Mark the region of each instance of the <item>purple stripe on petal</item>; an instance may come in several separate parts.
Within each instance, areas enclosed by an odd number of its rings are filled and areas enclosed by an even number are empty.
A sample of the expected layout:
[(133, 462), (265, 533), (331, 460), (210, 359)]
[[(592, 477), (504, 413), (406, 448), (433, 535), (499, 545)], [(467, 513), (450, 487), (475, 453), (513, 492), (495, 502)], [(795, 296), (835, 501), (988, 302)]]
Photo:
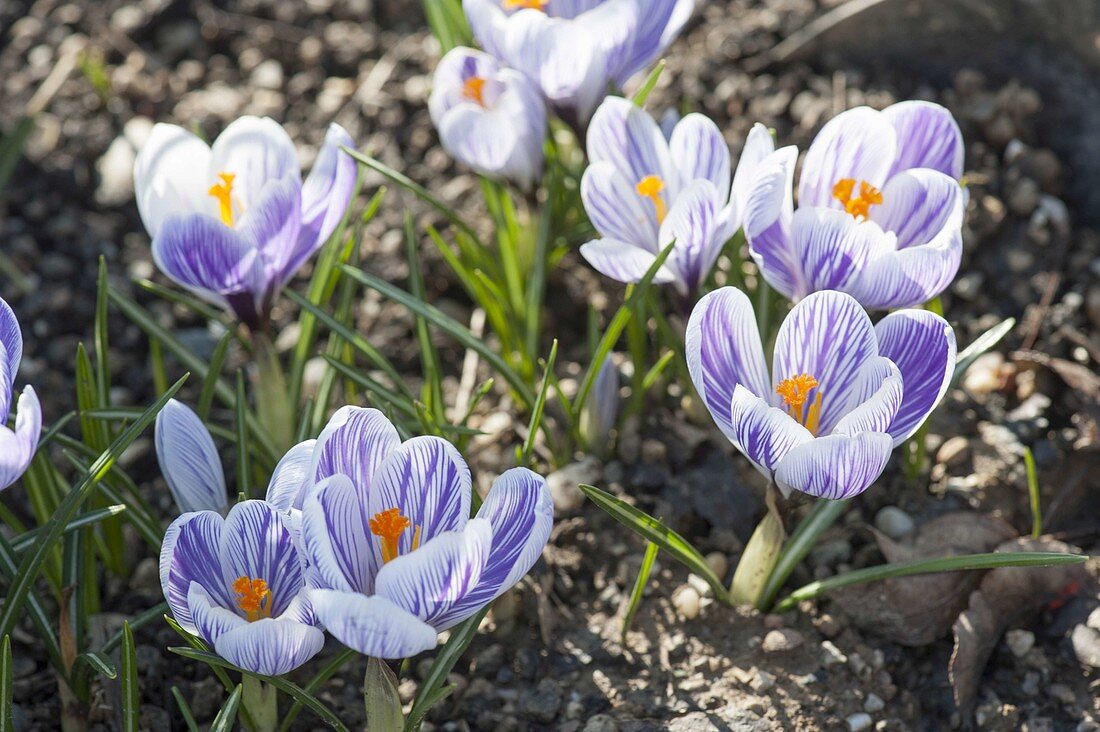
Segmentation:
[(883, 191), (883, 204), (871, 208), (871, 219), (881, 225), (884, 230), (894, 232), (897, 236), (897, 248), (901, 249), (930, 242), (947, 226), (962, 228), (964, 192), (956, 180), (934, 170), (915, 169), (903, 172), (891, 178)]
[(629, 51), (620, 64), (620, 70), (615, 74), (620, 85), (626, 82), (630, 77), (646, 68), (677, 38), (694, 9), (695, 0), (642, 0), (639, 4), (639, 26), (632, 35)]
[(961, 132), (950, 112), (940, 105), (924, 101), (913, 100), (894, 104), (884, 110), (883, 114), (896, 130), (898, 145), (898, 151), (890, 175), (914, 168), (931, 168), (958, 180), (962, 175), (964, 163), (964, 146)]
[(492, 527), (492, 542), (484, 570), (476, 586), (435, 621), (437, 627), (445, 629), (463, 621), (517, 583), (531, 568), (541, 555), (548, 540), (553, 523), (553, 502), (544, 478), (525, 468), (513, 468), (501, 475), (494, 483), (477, 515), (478, 519), (488, 520)]
[[(460, 529), (465, 525), (470, 513), (472, 482), (468, 466), (456, 449), (444, 439), (432, 435), (411, 438), (390, 454), (380, 469), (376, 482), (368, 498), (368, 517), (396, 507), (412, 526), (403, 533), (398, 542), (398, 553), (412, 552), (418, 526), (421, 547), (440, 533)], [(381, 560), (380, 541), (372, 541), (377, 559)]]
[(152, 254), (157, 267), (171, 279), (204, 299), (221, 305), (225, 303), (227, 295), (245, 292), (254, 294), (255, 271), (259, 266), (258, 261), (259, 253), (253, 243), (214, 218), (201, 214), (173, 215), (166, 218), (152, 244)]
[(318, 617), (329, 632), (343, 644), (365, 655), (380, 658), (393, 659), (410, 657), (435, 647), (437, 643), (437, 631), (414, 615), (402, 609), (386, 598), (332, 590), (310, 590), (310, 597)]
[(279, 676), (293, 670), (306, 663), (321, 650), (324, 644), (324, 633), (317, 628), (290, 620), (266, 618), (236, 627), (222, 634), (214, 646), (215, 652), (234, 665), (251, 672), (266, 676)]
[(477, 585), (485, 568), (493, 537), (493, 527), (487, 520), (475, 518), (470, 520), (462, 531), (450, 531), (439, 534), (416, 550), (396, 557), (380, 569), (376, 582), (376, 594), (386, 598), (439, 630), (438, 620)]
[(301, 189), (301, 233), (295, 253), (288, 261), (281, 278), (284, 282), (300, 267), (302, 263), (330, 237), (343, 218), (356, 185), (357, 167), (355, 160), (342, 151), (340, 147), (355, 148), (355, 143), (344, 128), (334, 123), (329, 126), (325, 139), (312, 168)]
[(220, 554), (220, 540), (223, 527), (223, 518), (212, 510), (183, 514), (171, 524), (166, 532), (160, 555), (160, 575), (165, 598), (177, 622), (189, 632), (195, 632), (187, 601), (191, 583), (196, 582), (208, 593), (216, 605), (229, 608), (237, 607), (225, 583)]
[(241, 625), (245, 625), (248, 621), (233, 611), (217, 605), (206, 590), (196, 582), (192, 582), (189, 589), (187, 599), (188, 607), (198, 635), (209, 645), (213, 646), (221, 635), (225, 632)]
[(604, 161), (613, 164), (629, 185), (635, 185), (644, 178), (651, 175), (659, 176), (664, 182), (666, 187), (663, 193), (666, 201), (674, 200), (679, 187), (670, 158), (668, 146), (656, 122), (645, 112), (628, 100), (618, 97), (607, 97), (593, 115), (588, 131), (586, 149), (592, 163)]
[(804, 159), (799, 185), (799, 206), (840, 207), (840, 202), (833, 198), (833, 188), (841, 179), (854, 179), (857, 183), (864, 181), (881, 190), (886, 181), (897, 151), (896, 133), (888, 120), (881, 112), (865, 107), (859, 107), (842, 113), (828, 122), (816, 136)]
[[(22, 356), (23, 342), (20, 327), (12, 308), (0, 297), (0, 345), (5, 355), (6, 372), (8, 376), (8, 389), (11, 390), (11, 385), (19, 369)], [(6, 411), (2, 419), (6, 419)], [(0, 389), (4, 386), (0, 383)]]
[(14, 431), (4, 426), (0, 426), (0, 490), (10, 486), (26, 471), (36, 451), (42, 428), (42, 417), (40, 404), (33, 388), (28, 385), (24, 389), (18, 401), (15, 427)]
[(225, 128), (212, 145), (210, 164), (212, 172), (211, 177), (218, 174), (229, 173), (235, 176), (233, 189), (234, 199), (246, 213), (259, 202), (264, 193), (264, 187), (271, 181), (281, 180), (288, 176), (296, 177), (300, 185), (300, 172), (296, 149), (291, 139), (281, 125), (267, 117), (244, 116), (237, 119)]
[(376, 472), (389, 453), (396, 449), (401, 443), (398, 432), (381, 411), (375, 409), (346, 406), (339, 409), (331, 418), (318, 438), (311, 471), (315, 481), (337, 474), (347, 475), (364, 496), (369, 492)]
[(792, 225), (792, 248), (802, 268), (802, 278), (808, 291), (833, 290), (846, 291), (864, 269), (872, 255), (893, 249), (893, 240), (873, 221), (861, 221), (842, 211), (817, 207), (801, 207), (794, 214)]
[(770, 405), (766, 399), (757, 396), (740, 384), (736, 387), (731, 403), (732, 443), (747, 456), (762, 473), (770, 478), (782, 459), (795, 447), (813, 439), (811, 433), (784, 411)]
[(304, 586), (300, 560), (297, 548), (279, 510), (262, 500), (246, 500), (235, 505), (227, 515), (220, 539), (219, 549), (227, 585), (231, 587), (233, 582), (241, 576), (254, 580), (259, 579), (266, 582), (271, 592), (270, 610), (273, 616), (280, 616)]
[(702, 114), (692, 113), (684, 117), (674, 128), (669, 144), (670, 157), (680, 173), (682, 186), (697, 180), (709, 180), (724, 198), (730, 189), (730, 153), (722, 134), (714, 122)]
[[(821, 394), (820, 425), (836, 424), (848, 402), (849, 396), (866, 361), (879, 355), (873, 327), (867, 314), (855, 299), (843, 293), (832, 291), (821, 291), (810, 295), (795, 305), (781, 325), (776, 339), (773, 363), (773, 387), (786, 379), (809, 373), (819, 384), (812, 397)], [(772, 394), (772, 404), (781, 404), (780, 396)]]
[(624, 242), (655, 254), (658, 250), (658, 227), (655, 208), (652, 202), (640, 196), (633, 185), (609, 161), (593, 162), (585, 169), (581, 183), (581, 194), (586, 213), (595, 228), (603, 237)]
[(183, 513), (210, 509), (224, 514), (228, 507), (227, 490), (221, 461), (211, 435), (196, 413), (179, 401), (171, 399), (157, 416), (155, 430), (155, 445), (159, 465), (179, 510)]
[[(731, 199), (735, 204), (737, 215), (740, 219), (744, 216), (749, 194), (761, 164), (775, 152), (775, 144), (769, 129), (760, 123), (755, 123), (748, 134), (736, 167), (731, 188)], [(791, 175), (786, 187), (789, 192), (792, 188), (793, 176), (793, 162), (790, 168)]]
[(310, 586), (367, 593), (372, 591), (377, 564), (370, 545), (372, 537), (370, 533), (363, 492), (355, 486), (343, 475), (336, 475), (321, 481), (312, 488), (304, 501), (300, 537), (302, 549), (308, 563), (307, 575)]
[(768, 284), (788, 298), (803, 297), (807, 292), (803, 279), (801, 264), (793, 249), (791, 238), (791, 222), (793, 215), (793, 182), (797, 151), (794, 147), (785, 147), (774, 152), (759, 164), (755, 173), (747, 184), (747, 193), (740, 214), (749, 250)]
[(887, 315), (875, 328), (881, 354), (896, 364), (902, 375), (904, 387), (903, 401), (889, 429), (895, 445), (900, 444), (915, 432), (942, 398), (948, 387), (956, 359), (956, 338), (951, 326), (942, 318), (930, 312), (921, 310), (904, 310)]
[(663, 246), (675, 241), (675, 246), (669, 258), (670, 267), (679, 274), (683, 291), (693, 293), (699, 288), (709, 273), (722, 248), (734, 232), (729, 210), (724, 207), (720, 192), (708, 180), (698, 180), (686, 187), (675, 201), (661, 227), (659, 240)]
[(960, 265), (963, 247), (961, 229), (948, 224), (931, 242), (897, 251), (888, 251), (871, 259), (860, 276), (852, 284), (849, 290), (867, 309), (892, 309), (918, 306), (939, 295), (952, 281)]
[(730, 408), (735, 388), (739, 383), (758, 396), (766, 395), (770, 392), (768, 374), (753, 308), (747, 296), (741, 291), (732, 287), (725, 287), (707, 294), (694, 307), (687, 326), (685, 347), (687, 361), (692, 380), (701, 399), (718, 425), (730, 440), (734, 439), (730, 413)]
[(211, 150), (207, 144), (191, 132), (175, 125), (159, 123), (154, 126), (136, 158), (133, 171), (135, 197), (140, 216), (150, 237), (156, 238), (165, 219), (171, 215), (182, 215), (215, 211), (213, 199), (207, 195), (208, 188), (214, 181), (210, 168)]
[(776, 483), (786, 491), (797, 490), (819, 498), (836, 499), (850, 498), (863, 492), (881, 475), (892, 450), (892, 442), (889, 435), (882, 433), (864, 432), (852, 437), (836, 434), (815, 439), (792, 449), (780, 463), (775, 474)]
[(282, 284), (281, 278), (290, 260), (294, 257), (301, 228), (301, 181), (297, 175), (288, 175), (281, 179), (268, 182), (260, 192), (256, 203), (244, 213), (237, 230), (241, 237), (252, 242), (259, 252), (261, 265), (254, 270), (253, 293), (268, 296)]
[(904, 388), (901, 373), (895, 364), (887, 358), (880, 356), (866, 362), (850, 395), (849, 408), (835, 426), (822, 424), (820, 434), (837, 433), (851, 436), (863, 432), (886, 432), (897, 414), (902, 402)]

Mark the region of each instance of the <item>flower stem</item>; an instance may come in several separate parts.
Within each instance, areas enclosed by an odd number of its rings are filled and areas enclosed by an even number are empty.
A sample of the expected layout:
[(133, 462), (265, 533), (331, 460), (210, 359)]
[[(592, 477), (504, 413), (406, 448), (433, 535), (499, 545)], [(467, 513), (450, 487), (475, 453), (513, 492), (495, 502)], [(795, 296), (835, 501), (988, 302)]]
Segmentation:
[(784, 547), (765, 584), (763, 591), (755, 604), (762, 612), (770, 609), (779, 591), (790, 575), (810, 551), (824, 531), (831, 526), (849, 505), (850, 500), (830, 500), (822, 499), (817, 501), (809, 513), (796, 529)]
[(254, 724), (255, 732), (274, 732), (278, 725), (278, 693), (276, 688), (267, 684), (257, 677), (247, 674), (243, 674), (242, 683), (242, 702)]
[(778, 492), (774, 485), (770, 483), (766, 496), (768, 511), (756, 528), (746, 547), (738, 564), (730, 588), (730, 598), (733, 603), (739, 605), (756, 605), (764, 591), (766, 583), (773, 572), (786, 536), (778, 506)]

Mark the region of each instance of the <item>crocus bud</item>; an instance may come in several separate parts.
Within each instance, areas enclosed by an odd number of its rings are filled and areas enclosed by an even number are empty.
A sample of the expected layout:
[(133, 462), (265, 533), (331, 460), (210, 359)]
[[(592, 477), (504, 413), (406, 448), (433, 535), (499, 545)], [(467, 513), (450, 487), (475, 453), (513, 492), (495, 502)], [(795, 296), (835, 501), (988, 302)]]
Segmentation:
[(580, 427), (582, 438), (589, 451), (600, 454), (606, 451), (609, 441), (611, 431), (615, 426), (619, 409), (619, 373), (609, 353), (601, 366), (593, 385), (592, 390), (582, 410)]

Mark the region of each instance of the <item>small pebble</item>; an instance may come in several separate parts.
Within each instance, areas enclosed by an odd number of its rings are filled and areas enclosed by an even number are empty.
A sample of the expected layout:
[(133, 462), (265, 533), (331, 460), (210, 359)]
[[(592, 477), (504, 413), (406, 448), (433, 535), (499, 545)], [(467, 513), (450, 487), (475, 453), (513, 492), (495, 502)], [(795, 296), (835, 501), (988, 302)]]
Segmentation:
[(789, 628), (770, 630), (764, 637), (762, 645), (763, 651), (767, 653), (792, 651), (802, 645), (804, 641), (803, 636), (796, 630)]
[(1035, 636), (1031, 631), (1017, 629), (1008, 631), (1005, 635), (1005, 641), (1014, 656), (1018, 658), (1023, 658), (1031, 650), (1035, 643)]
[(851, 715), (847, 719), (848, 729), (852, 732), (862, 732), (871, 728), (873, 721), (872, 717), (866, 713), (862, 712)]
[(1068, 686), (1064, 684), (1055, 683), (1048, 686), (1048, 692), (1050, 696), (1067, 705), (1074, 705), (1076, 702), (1076, 696), (1073, 690)]
[(763, 693), (769, 690), (775, 685), (776, 677), (772, 674), (766, 671), (761, 670), (757, 670), (753, 677), (748, 684), (756, 693)]
[(936, 461), (944, 465), (949, 468), (957, 467), (965, 461), (970, 455), (970, 451), (969, 440), (963, 436), (954, 436), (945, 441), (936, 453)]
[(873, 693), (870, 693), (865, 700), (863, 707), (866, 712), (872, 714), (882, 711), (885, 707), (885, 703), (882, 698)]
[(834, 665), (847, 663), (848, 659), (846, 655), (834, 644), (830, 641), (826, 640), (821, 643), (821, 648), (825, 651), (825, 655), (823, 661), (826, 666), (830, 666)]
[(724, 580), (726, 574), (728, 570), (729, 564), (728, 559), (724, 553), (715, 551), (708, 553), (705, 557), (706, 563), (717, 577)]
[(894, 506), (886, 506), (877, 512), (874, 522), (877, 529), (892, 539), (898, 540), (911, 533), (915, 526), (913, 519), (903, 510)]
[(679, 613), (686, 619), (690, 620), (696, 618), (699, 614), (701, 602), (701, 598), (697, 590), (690, 585), (685, 584), (680, 586), (672, 595), (672, 603)]

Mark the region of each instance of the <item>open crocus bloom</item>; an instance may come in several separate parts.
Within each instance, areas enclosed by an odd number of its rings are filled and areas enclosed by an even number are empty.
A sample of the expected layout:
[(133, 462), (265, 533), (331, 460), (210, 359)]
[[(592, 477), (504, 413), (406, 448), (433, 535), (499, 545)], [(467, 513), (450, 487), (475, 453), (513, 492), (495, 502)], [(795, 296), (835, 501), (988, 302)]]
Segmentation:
[(276, 293), (329, 237), (341, 221), (356, 182), (356, 165), (340, 148), (355, 146), (345, 129), (332, 124), (310, 174), (303, 183), (296, 150), (285, 130), (270, 118), (242, 117), (228, 126), (211, 147), (190, 132), (175, 125), (157, 124), (135, 161), (134, 182), (139, 212), (152, 240), (153, 257), (159, 269), (177, 283), (206, 300), (232, 310), (241, 321), (252, 327), (263, 325)]
[(594, 108), (605, 95), (610, 81), (620, 85), (652, 62), (678, 36), (694, 7), (694, 0), (463, 0), (463, 7), (477, 41), (486, 51), (524, 74), (540, 88), (544, 97), (560, 117), (579, 130), (583, 128)]
[(924, 310), (902, 310), (889, 314), (875, 326), (855, 298), (836, 291), (815, 292), (796, 304), (780, 327), (775, 345), (770, 378), (752, 305), (743, 291), (727, 286), (703, 296), (691, 314), (686, 337), (688, 367), (700, 397), (727, 438), (785, 493), (795, 490), (830, 499), (848, 498), (864, 491), (882, 472), (892, 450), (916, 431), (945, 394), (955, 362), (956, 344), (953, 330), (943, 318)]
[(261, 675), (278, 676), (299, 667), (321, 650), (325, 641), (311, 607), (298, 550), (281, 512), (263, 501), (249, 500), (236, 504), (225, 518), (213, 511), (185, 512), (167, 528), (160, 557), (160, 577), (165, 597), (176, 621), (185, 629), (203, 639), (219, 655), (239, 667)]
[(475, 518), (470, 519), (471, 477), (466, 463), (450, 443), (438, 437), (416, 437), (402, 443), (395, 428), (379, 410), (347, 407), (339, 410), (319, 437), (310, 458), (309, 474), (315, 482), (308, 489), (301, 516), (301, 541), (309, 566), (312, 605), (325, 627), (344, 644), (367, 655), (382, 658), (408, 657), (436, 646), (437, 633), (468, 618), (521, 579), (542, 553), (552, 525), (552, 501), (544, 479), (525, 468), (515, 468), (498, 477)]
[(459, 161), (480, 173), (493, 177), (507, 177), (526, 187), (537, 181), (541, 173), (546, 125), (545, 107), (538, 92), (521, 73), (500, 66), (496, 59), (480, 51), (462, 47), (453, 49), (442, 58), (435, 71), (429, 109), (444, 148)]
[(798, 190), (798, 210), (794, 211), (792, 189), (797, 152), (791, 146), (774, 152), (759, 166), (744, 214), (744, 226), (751, 253), (769, 284), (792, 300), (816, 291), (832, 289), (848, 292), (871, 310), (918, 306), (942, 292), (956, 275), (962, 253), (962, 224), (967, 196), (957, 180), (962, 175), (964, 150), (960, 129), (949, 112), (937, 104), (908, 100), (880, 111), (862, 107), (846, 111), (826, 124), (814, 140), (803, 163)]
[(228, 508), (227, 490), (222, 464), (211, 434), (196, 413), (181, 402), (171, 399), (157, 416), (155, 427), (155, 446), (159, 465), (179, 510), (183, 513), (210, 510), (224, 515)]
[(654, 278), (655, 283), (673, 283), (679, 293), (686, 296), (694, 292), (706, 278), (726, 242), (739, 229), (756, 167), (775, 150), (769, 130), (758, 124), (750, 132), (731, 185), (730, 152), (716, 124), (701, 114), (688, 114), (675, 125), (667, 141), (653, 118), (628, 100), (609, 96), (594, 114), (587, 138), (587, 150), (591, 163), (583, 174), (581, 191), (586, 213), (602, 238), (582, 245), (581, 253), (592, 266), (608, 277), (627, 283), (639, 281), (664, 247), (675, 240), (675, 248)]
[(41, 407), (34, 389), (30, 385), (25, 386), (18, 400), (14, 430), (7, 426), (15, 393), (14, 382), (21, 362), (23, 342), (19, 324), (13, 311), (4, 300), (0, 298), (0, 490), (9, 487), (25, 472), (35, 454), (42, 426)]

